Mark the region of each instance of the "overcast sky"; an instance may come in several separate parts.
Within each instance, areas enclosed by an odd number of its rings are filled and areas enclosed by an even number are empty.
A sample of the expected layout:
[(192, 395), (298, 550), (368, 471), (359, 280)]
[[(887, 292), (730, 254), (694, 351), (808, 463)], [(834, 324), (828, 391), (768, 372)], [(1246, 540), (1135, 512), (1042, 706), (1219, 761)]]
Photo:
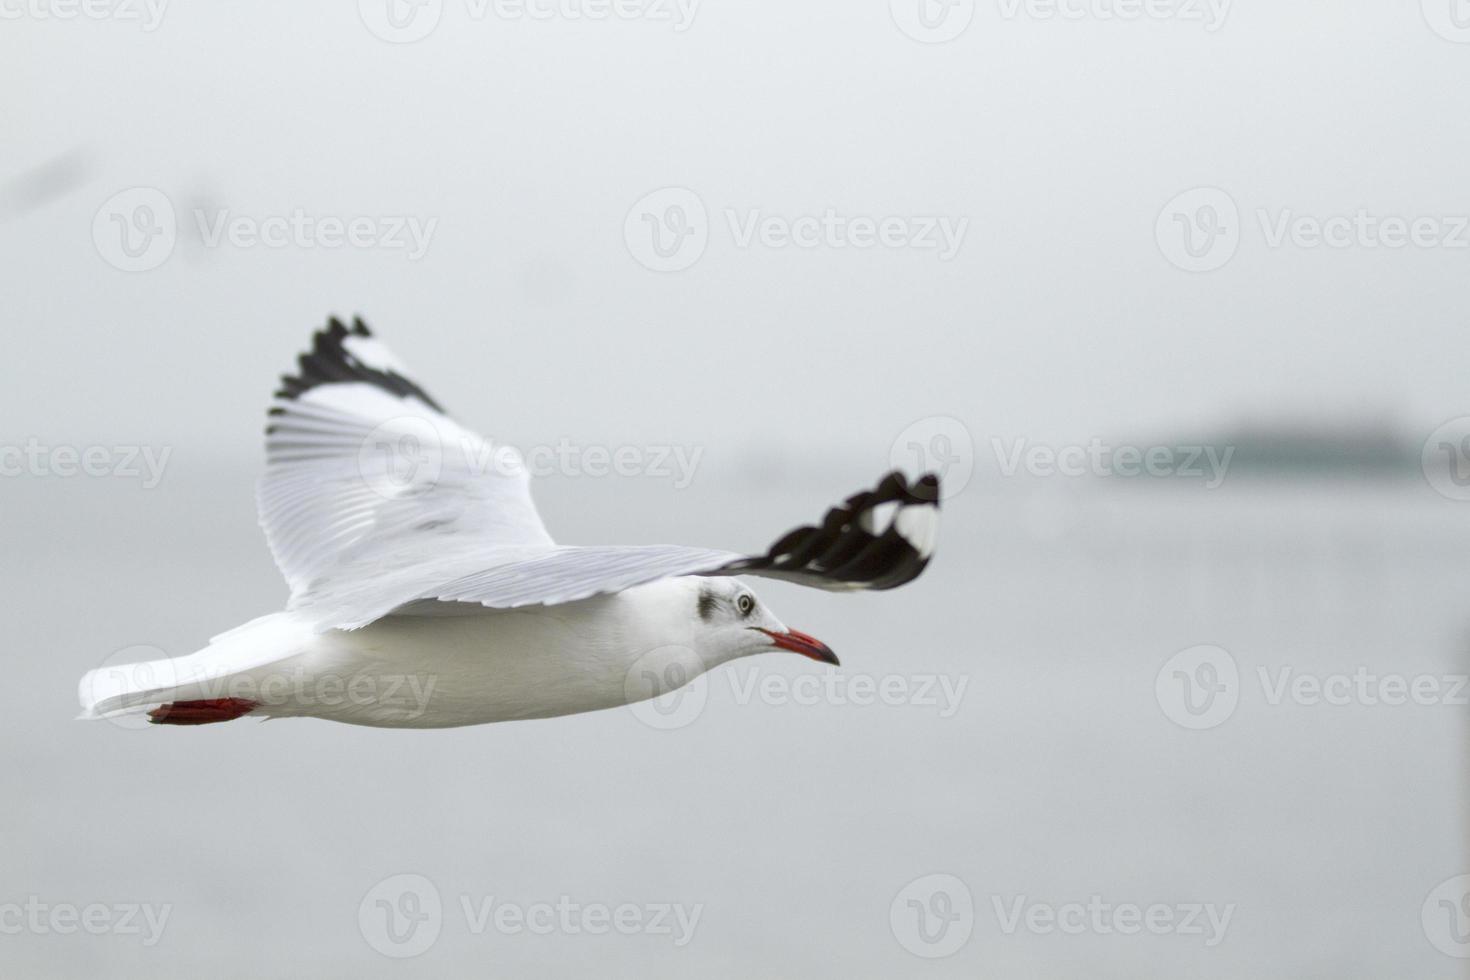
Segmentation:
[[(12, 205), (0, 231), (9, 348), (0, 411), (12, 436), (165, 440), (253, 461), (268, 388), (328, 311), (363, 313), (457, 415), (494, 436), (517, 440), (668, 438), (718, 445), (829, 442), (882, 447), (909, 422), (934, 414), (960, 417), (975, 435), (1057, 440), (1226, 425), (1241, 417), (1395, 416), (1414, 435), (1467, 411), (1464, 288), (1470, 233), (1452, 220), (1470, 212), (1464, 169), (1470, 134), (1462, 123), (1470, 47), (1439, 36), (1415, 4), (1356, 9), (1287, 0), (1132, 20), (1041, 18), (1042, 4), (981, 3), (959, 36), (940, 44), (908, 37), (885, 3), (705, 3), (665, 20), (540, 19), (444, 0), (434, 30), (413, 43), (388, 43), (375, 5), (256, 3), (247, 11), (182, 3), (130, 20), (21, 15), (0, 31), (0, 176)], [(691, 190), (706, 210), (707, 248), (687, 269), (653, 272), (632, 253), (624, 225), (639, 199), (666, 186)], [(1155, 228), (1170, 199), (1197, 186), (1220, 188), (1238, 208), (1237, 246), (1220, 269), (1188, 273), (1171, 262)], [(162, 193), (175, 210), (178, 241), (156, 269), (127, 273), (108, 263), (92, 232), (111, 197), (138, 186)], [(298, 211), (313, 221), (370, 217), (381, 240), (397, 216), (419, 220), (426, 248), (328, 246), (308, 237), (277, 247), (204, 242), (221, 220), (259, 224)], [(1373, 220), (1435, 218), (1429, 247), (1271, 245), (1282, 214), (1321, 220), (1364, 210)], [(793, 224), (831, 209), (839, 220), (901, 218), (907, 245), (778, 247), (740, 236), (754, 216)], [(964, 230), (953, 256), (918, 242), (930, 217)]]

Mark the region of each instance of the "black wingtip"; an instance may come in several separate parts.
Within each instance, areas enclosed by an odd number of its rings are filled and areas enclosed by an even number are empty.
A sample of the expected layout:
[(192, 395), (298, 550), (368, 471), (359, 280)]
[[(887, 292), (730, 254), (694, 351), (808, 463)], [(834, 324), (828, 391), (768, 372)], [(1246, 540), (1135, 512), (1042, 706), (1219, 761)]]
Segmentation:
[(279, 387), (274, 394), (277, 399), (292, 400), (317, 387), (335, 383), (369, 383), (397, 397), (416, 397), (439, 412), (445, 411), (423, 388), (389, 367), (368, 365), (348, 351), (347, 343), (354, 337), (369, 338), (373, 335), (360, 316), (354, 316), (352, 327), (348, 327), (337, 316), (331, 315), (324, 327), (313, 335), (310, 349), (298, 357), (296, 373), (282, 376)]
[(802, 526), (781, 537), (764, 555), (745, 559), (730, 567), (729, 571), (750, 571), (827, 587), (879, 590), (893, 588), (913, 580), (925, 569), (933, 552), (939, 500), (939, 476), (926, 473), (911, 485), (900, 471), (886, 474), (874, 489), (855, 494), (826, 513), (820, 526)]
[(932, 473), (925, 473), (911, 486), (911, 494), (917, 499), (932, 503), (938, 508), (941, 501), (941, 485), (939, 475)]

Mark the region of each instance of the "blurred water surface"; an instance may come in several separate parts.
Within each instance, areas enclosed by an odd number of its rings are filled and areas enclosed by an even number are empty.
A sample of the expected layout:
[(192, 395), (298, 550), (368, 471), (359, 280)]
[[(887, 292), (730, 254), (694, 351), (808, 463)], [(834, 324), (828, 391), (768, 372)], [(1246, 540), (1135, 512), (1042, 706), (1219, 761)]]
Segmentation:
[[(0, 875), (8, 901), (169, 903), (162, 940), (146, 949), (136, 936), (6, 935), (7, 976), (139, 977), (207, 971), (215, 976), (686, 975), (1452, 977), (1459, 966), (1426, 941), (1419, 910), (1429, 890), (1464, 867), (1464, 706), (1271, 704), (1259, 673), (1445, 675), (1466, 672), (1467, 512), (1418, 481), (1332, 482), (1233, 481), (1214, 491), (1144, 482), (980, 481), (947, 503), (940, 553), (924, 579), (889, 595), (837, 596), (755, 582), (782, 618), (831, 642), (849, 673), (965, 682), (956, 711), (921, 704), (771, 703), (739, 695), (753, 672), (793, 679), (814, 669), (796, 658), (764, 657), (711, 675), (706, 708), (688, 727), (658, 732), (627, 711), (441, 732), (376, 731), (302, 720), (139, 731), (72, 721), (76, 678), (117, 649), (141, 643), (184, 654), (215, 632), (280, 604), (285, 596), (254, 523), (249, 469), (185, 455), (152, 492), (98, 480), (10, 481), (4, 491), (17, 520), (2, 572), (15, 626), (0, 772), (14, 795), (0, 814)], [(683, 541), (753, 548), (861, 480), (853, 472), (793, 473), (783, 484), (717, 473), (680, 492), (638, 480), (549, 480), (537, 488), (552, 531), (563, 540)], [(474, 934), (460, 899), (530, 902), (701, 904), (694, 939), (680, 949), (667, 936)], [(1003, 928), (1014, 902), (1085, 903), (1095, 894), (1108, 903), (1209, 903), (1235, 907), (1222, 943), (1191, 935), (1041, 934)], [(359, 926), (359, 901), (381, 879), (404, 872), (427, 876), (445, 902), (441, 936), (420, 958), (392, 962), (370, 948)], [(953, 957), (915, 960), (890, 928), (890, 905), (907, 882), (935, 872), (958, 876), (974, 896), (973, 936)], [(1174, 653), (1201, 643), (1224, 647), (1240, 666), (1239, 707), (1219, 727), (1191, 732), (1168, 718), (1155, 691), (1156, 675)]]

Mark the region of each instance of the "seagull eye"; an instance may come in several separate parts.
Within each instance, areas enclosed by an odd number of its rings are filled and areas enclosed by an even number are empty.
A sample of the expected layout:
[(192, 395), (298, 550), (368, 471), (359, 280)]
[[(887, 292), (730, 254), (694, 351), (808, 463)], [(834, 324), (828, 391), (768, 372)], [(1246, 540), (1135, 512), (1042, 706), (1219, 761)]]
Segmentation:
[(752, 597), (747, 594), (742, 594), (737, 598), (736, 605), (739, 612), (742, 616), (748, 616), (754, 609), (755, 603)]

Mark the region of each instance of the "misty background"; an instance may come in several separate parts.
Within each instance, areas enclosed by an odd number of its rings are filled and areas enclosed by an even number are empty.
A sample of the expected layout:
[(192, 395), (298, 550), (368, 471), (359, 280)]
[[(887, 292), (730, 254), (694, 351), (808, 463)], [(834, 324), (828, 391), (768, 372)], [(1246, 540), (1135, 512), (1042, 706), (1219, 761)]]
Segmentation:
[[(1229, 6), (1217, 23), (1177, 17), (1047, 17), (1006, 0), (925, 8), (956, 35), (940, 44), (904, 2), (697, 4), (689, 21), (496, 14), (457, 0), (423, 6), (254, 4), (248, 9), (113, 4), (71, 19), (30, 0), (0, 9), (0, 260), (8, 353), (0, 393), (4, 593), (12, 626), (0, 769), (0, 971), (7, 976), (622, 976), (1463, 977), (1470, 917), (1439, 889), (1465, 872), (1465, 705), (1271, 702), (1280, 674), (1458, 679), (1470, 669), (1470, 526), (1465, 319), (1469, 47), (1441, 4), (1348, 10), (1295, 0)], [(683, 543), (756, 550), (897, 465), (946, 470), (939, 553), (922, 579), (894, 593), (842, 596), (755, 582), (783, 620), (830, 643), (848, 675), (965, 681), (957, 711), (916, 704), (742, 702), (726, 673), (794, 680), (817, 666), (773, 656), (710, 675), (707, 704), (692, 724), (661, 732), (628, 711), (438, 732), (375, 731), (306, 720), (144, 730), (74, 722), (78, 677), (134, 646), (181, 655), (287, 598), (254, 519), (264, 411), (273, 385), (329, 314), (360, 314), (462, 424), (517, 446), (678, 448), (699, 458), (692, 477), (547, 474), (533, 489), (552, 536), (571, 543)], [(461, 901), (551, 902), (701, 905), (694, 937), (474, 932)], [(1085, 904), (1095, 894), (1110, 904), (1234, 906), (1224, 937), (1004, 929), (1012, 903)], [(843, 218), (965, 227), (952, 258), (925, 247), (782, 246), (740, 235), (756, 215), (786, 227), (830, 210)], [(412, 959), (382, 955), (359, 906), (381, 881), (404, 873), (429, 879), (444, 901), (438, 941)], [(1229, 716), (1195, 731), (1170, 715), (1171, 657), (1207, 645), (1238, 666)], [(161, 936), (38, 930), (5, 913), (32, 900), (58, 905), (147, 903), (170, 910)], [(907, 887), (932, 874), (959, 879), (974, 906), (963, 943), (945, 957), (905, 925)], [(316, 221), (369, 219), (374, 245), (210, 243), (209, 228), (300, 213)], [(1358, 215), (1430, 226), (1433, 245), (1272, 243), (1278, 222)], [(1163, 475), (1054, 471), (1044, 452), (1158, 447)], [(670, 239), (689, 217), (708, 243), (654, 272), (642, 203), (667, 188), (650, 218)], [(134, 272), (120, 238), (162, 196), (174, 218)], [(431, 229), (420, 257), (380, 242), (398, 217)], [(56, 447), (103, 447), (106, 473), (69, 475)], [(125, 472), (129, 451), (164, 460), (156, 481)], [(427, 14), (439, 19), (418, 41), (382, 36)]]

